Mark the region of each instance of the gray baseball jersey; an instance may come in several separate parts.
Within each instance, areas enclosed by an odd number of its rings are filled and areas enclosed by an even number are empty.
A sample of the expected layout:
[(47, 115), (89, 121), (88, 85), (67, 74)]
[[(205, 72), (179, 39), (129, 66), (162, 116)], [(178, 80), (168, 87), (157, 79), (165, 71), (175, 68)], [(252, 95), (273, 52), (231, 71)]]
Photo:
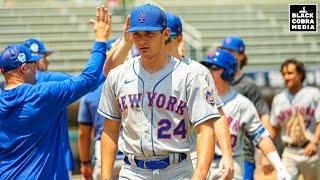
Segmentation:
[(192, 60), (189, 58), (183, 57), (185, 58), (181, 61), (183, 62), (189, 66), (192, 72), (196, 73), (204, 77), (209, 87), (212, 88), (214, 97), (215, 103), (218, 108), (223, 106), (222, 100), (221, 99), (217, 92), (216, 88), (215, 83), (209, 70), (203, 65), (198, 62), (199, 61)]
[[(319, 89), (311, 87), (304, 87), (295, 95), (290, 94), (288, 90), (282, 92), (275, 96), (272, 103), (271, 116), (271, 124), (274, 126), (283, 126), (287, 120), (289, 120), (292, 115), (297, 111), (301, 113), (305, 118), (306, 133), (308, 134), (311, 141), (314, 137), (315, 130), (316, 124), (320, 122), (320, 93)], [(281, 138), (283, 142), (290, 143), (291, 140), (287, 133), (286, 135), (287, 130), (281, 130)]]
[[(257, 145), (262, 137), (270, 136), (269, 132), (265, 129), (260, 121), (257, 111), (252, 103), (249, 99), (242, 95), (236, 92), (235, 90), (231, 89), (227, 95), (221, 97), (224, 104), (223, 109), (226, 115), (229, 126), (229, 129), (231, 137), (231, 143), (233, 150), (233, 156), (241, 156), (242, 154), (243, 138), (245, 132), (255, 145)], [(216, 155), (222, 155), (221, 150), (217, 144), (215, 151)]]
[[(263, 98), (262, 94), (259, 88), (252, 79), (244, 74), (243, 74), (238, 77), (237, 77), (230, 83), (235, 90), (243, 95), (249, 99), (254, 104), (256, 109), (257, 109), (259, 116), (265, 115), (265, 114), (269, 115), (270, 111), (268, 106), (266, 102)], [(245, 160), (254, 163), (254, 146), (251, 141), (249, 137), (245, 136), (244, 138), (244, 142), (243, 151)]]
[(195, 142), (190, 137), (190, 128), (192, 125), (196, 126), (210, 119), (216, 119), (220, 118), (217, 108), (213, 108), (214, 98), (210, 89), (202, 76), (192, 73), (187, 65), (176, 59), (171, 57), (168, 64), (161, 70), (153, 74), (149, 74), (143, 67), (140, 61), (140, 57), (136, 57), (135, 59), (128, 61), (114, 69), (110, 71), (105, 83), (100, 102), (98, 112), (108, 119), (117, 121), (121, 121), (121, 130), (119, 140), (119, 149), (126, 154), (132, 154), (136, 156), (149, 156), (166, 155), (172, 152), (184, 152), (188, 153), (195, 146)]
[(252, 79), (244, 74), (240, 75), (242, 76), (237, 77), (230, 83), (232, 86), (232, 88), (246, 97), (254, 104), (258, 112), (259, 116), (265, 115), (265, 114), (269, 115), (270, 111), (268, 106), (266, 102), (263, 98), (263, 96), (260, 89), (255, 83)]

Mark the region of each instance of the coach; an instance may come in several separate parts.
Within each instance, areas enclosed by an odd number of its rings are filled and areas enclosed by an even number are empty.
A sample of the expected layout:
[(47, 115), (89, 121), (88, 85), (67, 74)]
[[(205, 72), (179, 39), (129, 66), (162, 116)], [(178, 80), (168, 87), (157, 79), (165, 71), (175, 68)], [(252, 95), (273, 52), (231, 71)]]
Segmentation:
[(35, 84), (35, 75), (36, 71), (35, 62), (41, 58), (38, 56), (32, 56), (29, 51), (23, 45), (9, 45), (2, 53), (0, 57), (0, 69), (4, 76), (6, 83), (5, 90), (0, 96), (0, 179), (68, 179), (68, 175), (61, 141), (62, 122), (58, 121), (60, 112), (73, 102), (91, 90), (89, 87), (95, 86), (98, 82), (102, 69), (105, 58), (106, 46), (105, 41), (109, 38), (111, 23), (111, 16), (108, 15), (108, 10), (103, 7), (97, 7), (96, 14), (96, 21), (92, 20), (94, 27), (96, 41), (91, 52), (91, 56), (85, 69), (78, 77), (74, 77), (64, 81)]

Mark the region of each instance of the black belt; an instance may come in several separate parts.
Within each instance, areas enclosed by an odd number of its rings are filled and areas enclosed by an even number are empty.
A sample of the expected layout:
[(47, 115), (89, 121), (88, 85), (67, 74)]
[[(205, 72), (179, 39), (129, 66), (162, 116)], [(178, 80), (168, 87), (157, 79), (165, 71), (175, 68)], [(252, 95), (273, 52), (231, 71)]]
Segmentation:
[[(142, 160), (134, 159), (135, 163), (136, 163), (137, 167), (144, 169), (149, 169), (153, 170), (158, 169), (163, 169), (167, 168), (170, 164), (170, 160), (169, 155), (168, 157), (158, 160)], [(179, 153), (179, 161), (177, 162), (180, 162), (186, 159), (187, 157), (188, 156), (184, 153)], [(128, 156), (125, 156), (124, 161), (126, 164), (131, 165), (130, 160), (129, 162)]]
[(306, 147), (309, 143), (309, 142), (309, 141), (302, 144), (295, 144), (285, 143), (285, 146), (289, 147), (302, 148)]

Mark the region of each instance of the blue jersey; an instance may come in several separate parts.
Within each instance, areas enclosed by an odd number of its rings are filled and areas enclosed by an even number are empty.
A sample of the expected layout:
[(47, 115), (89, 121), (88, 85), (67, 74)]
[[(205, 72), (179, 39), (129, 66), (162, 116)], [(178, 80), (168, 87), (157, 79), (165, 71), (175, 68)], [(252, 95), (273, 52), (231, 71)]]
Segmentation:
[(106, 47), (105, 43), (99, 42), (95, 42), (90, 59), (85, 69), (79, 76), (70, 78), (64, 81), (58, 82), (54, 82), (38, 83), (33, 85), (25, 83), (13, 89), (7, 90), (0, 94), (0, 179), (44, 179), (50, 177), (50, 179), (69, 179), (64, 155), (62, 130), (63, 132), (63, 123), (60, 118), (61, 112), (67, 108), (67, 106), (88, 92), (89, 88), (96, 85), (100, 76), (105, 58)]
[(51, 82), (56, 82), (63, 81), (72, 77), (71, 75), (65, 73), (59, 72), (40, 71), (37, 71), (36, 74), (36, 83)]
[(94, 91), (89, 93), (81, 99), (78, 115), (78, 122), (82, 124), (86, 124), (92, 126), (94, 129), (94, 140), (100, 140), (101, 138), (101, 134), (103, 130), (104, 124), (104, 117), (98, 113), (97, 112), (98, 107), (101, 94), (103, 86), (102, 82), (99, 87)]
[[(74, 164), (71, 146), (70, 145), (68, 129), (68, 118), (67, 109), (64, 109), (59, 116), (60, 121), (63, 123), (62, 127), (61, 136), (63, 137), (63, 141), (61, 142), (63, 146), (63, 148), (65, 152), (65, 160), (67, 165), (67, 169), (69, 170), (73, 170), (74, 168)], [(36, 83), (51, 82), (57, 82), (65, 80), (70, 78), (73, 77), (65, 73), (57, 72), (50, 72), (46, 71), (46, 72), (41, 71), (37, 71), (36, 76)]]

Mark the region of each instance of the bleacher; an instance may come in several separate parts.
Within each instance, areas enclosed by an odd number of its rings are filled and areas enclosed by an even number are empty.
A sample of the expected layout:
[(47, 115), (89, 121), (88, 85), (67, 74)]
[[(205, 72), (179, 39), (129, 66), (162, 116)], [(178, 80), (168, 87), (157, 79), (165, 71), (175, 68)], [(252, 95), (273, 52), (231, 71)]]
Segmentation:
[[(58, 1), (18, 0), (12, 0), (13, 4), (9, 5), (0, 4), (0, 49), (3, 50), (6, 45), (13, 43), (20, 43), (28, 38), (35, 37), (39, 38), (45, 42), (47, 48), (56, 52), (53, 55), (49, 57), (50, 63), (51, 63), (49, 69), (53, 71), (61, 71), (78, 74), (83, 69), (84, 65), (88, 58), (94, 37), (92, 26), (89, 22), (89, 19), (95, 18), (95, 13), (96, 1), (85, 1), (81, 3), (78, 3), (74, 1)], [(124, 15), (123, 8), (121, 7), (112, 10), (113, 16), (112, 20), (113, 24), (113, 31), (110, 38), (117, 37), (122, 34), (122, 25), (124, 21)]]
[[(211, 0), (197, 0), (196, 2), (191, 0), (177, 0), (173, 1), (163, 0), (152, 1), (159, 4), (167, 10), (173, 12), (178, 15), (187, 23), (200, 32), (201, 36), (200, 41), (202, 45), (201, 51), (204, 56), (209, 50), (217, 46), (225, 36), (234, 34), (242, 37), (246, 42), (250, 65), (245, 70), (268, 69), (275, 69), (284, 59), (295, 57), (303, 61), (308, 65), (320, 66), (320, 33), (297, 33), (289, 32), (288, 27), (288, 3), (291, 2), (286, 0), (280, 1), (250, 1), (241, 0), (234, 4), (234, 1), (228, 0), (223, 1)], [(50, 57), (50, 70), (57, 71), (65, 71), (71, 73), (77, 73), (81, 71), (89, 55), (89, 53), (94, 37), (91, 26), (88, 22), (89, 19), (94, 17), (94, 9), (97, 3), (96, 1), (85, 1), (81, 2), (73, 1), (60, 1), (48, 0), (44, 1), (36, 0), (11, 0), (13, 3), (5, 8), (5, 4), (0, 4), (0, 47), (1, 51), (8, 43), (21, 43), (26, 39), (32, 37), (37, 37), (42, 39), (46, 43), (47, 47), (55, 51), (55, 54)], [(113, 10), (113, 28), (112, 37), (120, 36), (122, 32), (122, 24), (124, 20), (125, 10), (120, 4), (119, 8)], [(187, 41), (187, 45), (192, 45), (192, 41)], [(189, 54), (195, 58), (194, 53)], [(189, 31), (188, 34), (194, 33)], [(190, 50), (194, 50), (191, 46)]]
[[(285, 0), (279, 1), (234, 1), (228, 0), (222, 1), (210, 0), (179, 0), (171, 1), (157, 0), (153, 3), (159, 4), (165, 9), (179, 15), (184, 21), (197, 29), (201, 34), (202, 50), (204, 55), (210, 50), (219, 45), (223, 38), (229, 35), (237, 35), (241, 37), (245, 40), (247, 46), (246, 51), (249, 58), (250, 65), (244, 70), (265, 70), (278, 69), (280, 63), (286, 59), (294, 57), (302, 61), (311, 66), (320, 66), (320, 36), (319, 32), (315, 33), (303, 33), (289, 32), (288, 11), (288, 4), (293, 2)], [(303, 1), (306, 2), (313, 2), (311, 1)]]

